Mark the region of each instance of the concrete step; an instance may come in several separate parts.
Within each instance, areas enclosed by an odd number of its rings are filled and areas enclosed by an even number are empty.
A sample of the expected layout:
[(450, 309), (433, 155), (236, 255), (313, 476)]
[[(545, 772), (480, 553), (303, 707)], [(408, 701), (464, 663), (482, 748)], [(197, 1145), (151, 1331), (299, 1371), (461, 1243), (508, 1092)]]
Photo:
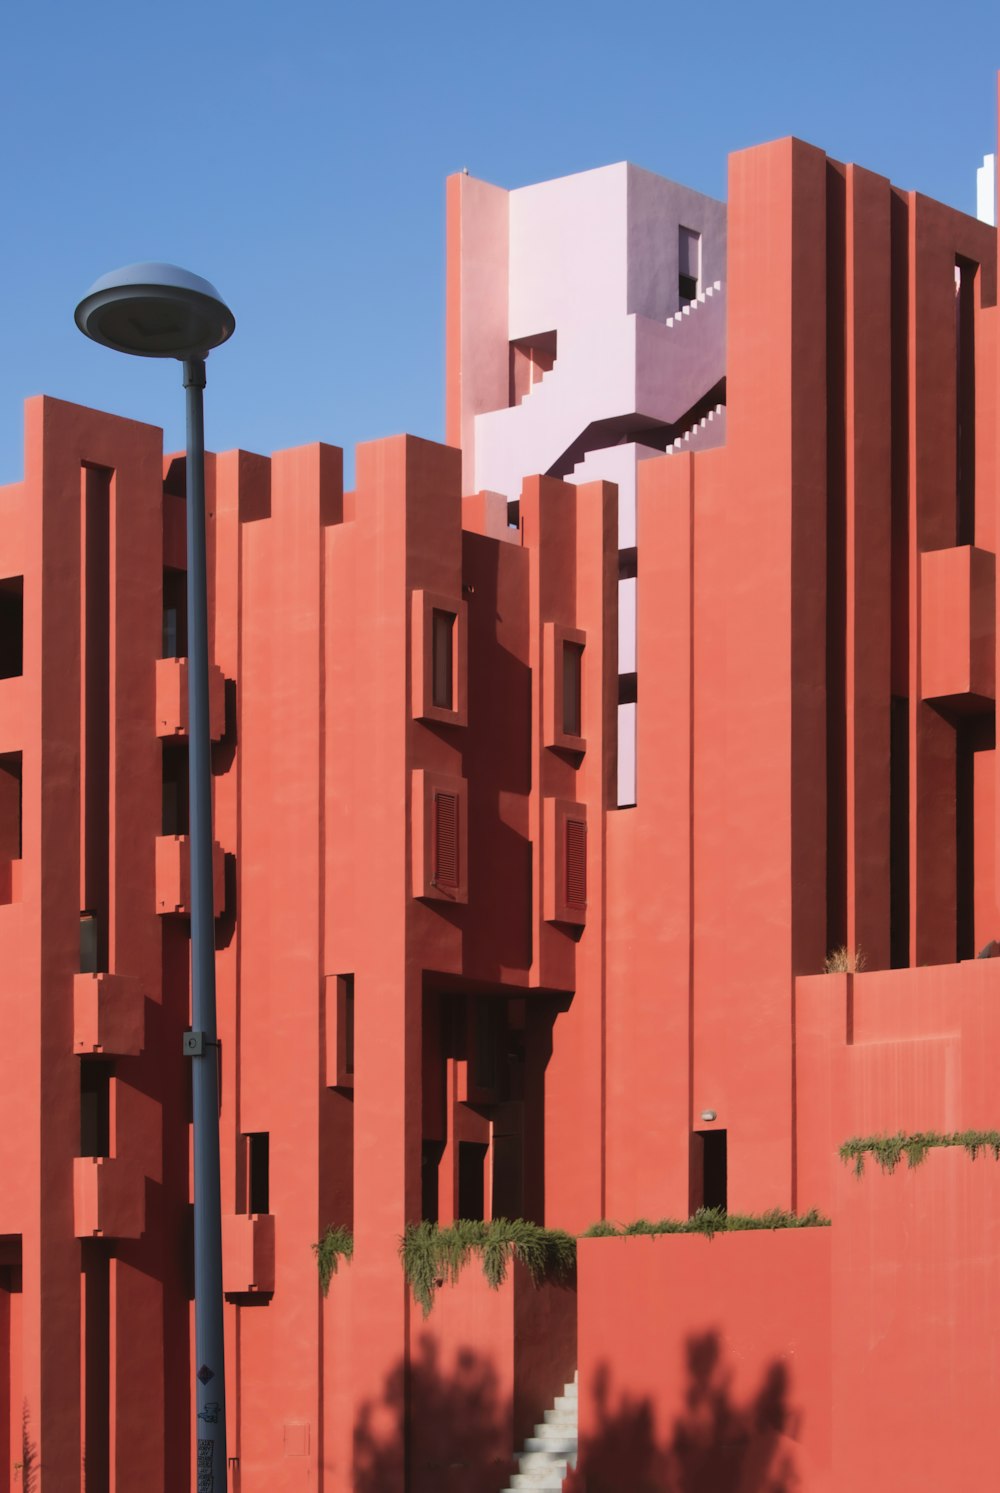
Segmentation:
[(511, 1476), (509, 1487), (513, 1490), (522, 1489), (542, 1490), (547, 1493), (552, 1489), (556, 1493), (561, 1493), (563, 1481), (567, 1471), (567, 1465), (564, 1461), (548, 1469), (535, 1470), (525, 1473), (516, 1473)]
[(542, 1426), (540, 1430), (550, 1434), (536, 1434), (525, 1439), (525, 1452), (544, 1452), (554, 1455), (575, 1456), (578, 1445), (577, 1433), (570, 1434), (561, 1428)]

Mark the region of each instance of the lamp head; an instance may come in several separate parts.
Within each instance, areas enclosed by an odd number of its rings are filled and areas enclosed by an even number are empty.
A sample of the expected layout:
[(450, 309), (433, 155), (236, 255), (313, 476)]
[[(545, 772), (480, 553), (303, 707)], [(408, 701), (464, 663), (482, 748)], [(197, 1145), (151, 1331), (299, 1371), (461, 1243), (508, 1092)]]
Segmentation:
[(141, 356), (186, 360), (206, 357), (210, 350), (228, 340), (235, 328), (235, 317), (211, 282), (176, 266), (159, 263), (139, 263), (123, 267), (98, 279), (75, 309), (76, 324), (89, 338), (115, 350)]

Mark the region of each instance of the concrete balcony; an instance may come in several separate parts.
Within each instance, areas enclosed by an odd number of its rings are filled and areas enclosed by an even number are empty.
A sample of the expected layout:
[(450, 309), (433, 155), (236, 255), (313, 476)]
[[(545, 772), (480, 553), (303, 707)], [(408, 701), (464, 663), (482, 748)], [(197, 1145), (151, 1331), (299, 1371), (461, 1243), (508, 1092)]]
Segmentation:
[[(163, 658), (156, 661), (156, 734), (161, 737), (186, 739), (188, 731), (188, 660), (184, 658)], [(226, 731), (225, 678), (218, 666), (209, 665), (209, 713), (212, 740), (220, 740)]]
[(275, 1272), (275, 1220), (273, 1215), (229, 1214), (222, 1219), (223, 1270), (223, 1287), (225, 1295), (266, 1294), (274, 1292)]
[[(188, 915), (190, 911), (190, 849), (188, 836), (161, 836), (156, 839), (155, 871), (156, 889), (156, 910), (161, 916)], [(216, 917), (223, 911), (225, 900), (225, 856), (221, 846), (216, 842), (213, 846), (213, 894)]]
[(74, 1157), (74, 1233), (79, 1239), (92, 1237), (134, 1239), (141, 1237), (145, 1227), (145, 1178), (139, 1170), (116, 1157)]
[(74, 1051), (80, 1055), (101, 1054), (119, 1056), (136, 1056), (143, 1050), (145, 1033), (145, 1000), (138, 982), (122, 976), (105, 973), (83, 973), (74, 975)]

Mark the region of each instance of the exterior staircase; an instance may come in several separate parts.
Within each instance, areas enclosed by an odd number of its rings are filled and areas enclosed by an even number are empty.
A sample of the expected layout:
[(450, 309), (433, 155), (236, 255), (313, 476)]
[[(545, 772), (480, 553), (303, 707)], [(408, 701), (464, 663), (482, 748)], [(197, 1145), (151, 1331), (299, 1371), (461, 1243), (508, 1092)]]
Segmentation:
[(565, 1386), (563, 1394), (556, 1397), (552, 1408), (545, 1412), (544, 1421), (535, 1427), (535, 1434), (527, 1438), (524, 1447), (516, 1458), (519, 1470), (512, 1475), (505, 1493), (515, 1493), (519, 1490), (530, 1489), (542, 1493), (560, 1493), (569, 1467), (575, 1467), (578, 1445), (578, 1375), (574, 1375), (574, 1380)]

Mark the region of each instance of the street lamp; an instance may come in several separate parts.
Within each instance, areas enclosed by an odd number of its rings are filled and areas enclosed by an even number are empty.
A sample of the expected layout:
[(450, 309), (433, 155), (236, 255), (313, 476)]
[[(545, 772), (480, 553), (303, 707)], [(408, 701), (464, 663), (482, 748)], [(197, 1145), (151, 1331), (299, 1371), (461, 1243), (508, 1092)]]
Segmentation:
[(119, 352), (182, 360), (187, 413), (187, 575), (191, 935), (192, 949), (192, 1030), (184, 1034), (184, 1051), (193, 1060), (194, 1232), (197, 1440), (197, 1487), (219, 1493), (227, 1486), (226, 1429), (221, 1232), (218, 1046), (216, 1016), (206, 560), (203, 395), (206, 380), (205, 361), (210, 351), (233, 335), (236, 320), (211, 283), (174, 265), (141, 262), (99, 278), (75, 310), (76, 324), (88, 337)]

